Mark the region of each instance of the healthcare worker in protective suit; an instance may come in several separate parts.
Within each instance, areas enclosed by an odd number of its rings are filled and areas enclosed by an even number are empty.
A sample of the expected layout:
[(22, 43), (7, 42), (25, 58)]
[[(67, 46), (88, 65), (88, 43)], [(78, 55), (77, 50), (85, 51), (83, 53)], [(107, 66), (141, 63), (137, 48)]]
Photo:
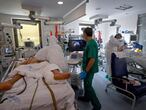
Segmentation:
[(49, 46), (44, 47), (37, 52), (35, 56), (38, 60), (43, 60), (47, 61), (46, 60), (50, 63), (52, 63), (58, 65), (61, 69), (63, 71), (68, 71), (68, 65), (65, 59), (63, 51), (61, 47), (58, 43), (58, 39), (57, 41), (56, 37), (52, 36), (51, 38), (50, 36), (49, 42)]
[(118, 33), (119, 34), (114, 35), (116, 36), (111, 36), (109, 41), (107, 43), (105, 47), (105, 53), (107, 65), (106, 66), (106, 71), (109, 76), (111, 75), (111, 54), (115, 52), (122, 51), (123, 51), (124, 47), (124, 40), (122, 39), (122, 35)]

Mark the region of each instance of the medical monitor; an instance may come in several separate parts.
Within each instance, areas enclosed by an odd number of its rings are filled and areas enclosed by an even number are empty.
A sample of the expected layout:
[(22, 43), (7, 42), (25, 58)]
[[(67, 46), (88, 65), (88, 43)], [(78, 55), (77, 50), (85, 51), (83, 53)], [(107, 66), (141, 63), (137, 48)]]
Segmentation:
[(83, 40), (69, 40), (68, 47), (68, 48), (70, 52), (77, 51), (83, 51), (86, 45), (86, 42)]
[(4, 49), (4, 53), (5, 57), (10, 57), (14, 55), (14, 52), (12, 47), (5, 47)]
[(13, 49), (10, 47), (6, 47), (5, 50), (5, 54), (9, 54), (13, 53)]
[(26, 41), (25, 43), (24, 41), (24, 46), (28, 48), (33, 48), (34, 46), (34, 42), (30, 41)]
[(130, 41), (137, 41), (137, 35), (130, 35)]

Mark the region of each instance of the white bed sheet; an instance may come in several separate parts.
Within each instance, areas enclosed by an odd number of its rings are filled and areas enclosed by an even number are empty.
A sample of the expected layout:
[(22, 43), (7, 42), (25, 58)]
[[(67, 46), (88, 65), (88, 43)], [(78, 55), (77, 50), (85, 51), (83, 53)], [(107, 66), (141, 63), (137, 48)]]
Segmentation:
[[(21, 91), (24, 86), (24, 84), (20, 84), (22, 85), (20, 87), (18, 83), (24, 83), (22, 79), (14, 86), (19, 88), (14, 88), (8, 91), (4, 94), (3, 98), (12, 96), (12, 98), (7, 98), (9, 99), (5, 101), (1, 104), (0, 105), (0, 110), (29, 110), (30, 105), (33, 94), (36, 87), (36, 83), (37, 79), (29, 78), (26, 79), (27, 83), (27, 86), (26, 91), (19, 95), (15, 95), (17, 91), (18, 93), (20, 88), (21, 89)], [(75, 110), (74, 105), (74, 92), (70, 86), (68, 82), (67, 82), (63, 84), (50, 85), (50, 86), (53, 91), (54, 92), (57, 103), (57, 106), (58, 110)], [(40, 78), (38, 82), (39, 85), (34, 99), (33, 105), (31, 110), (54, 110), (53, 107), (53, 103), (50, 92), (47, 88), (44, 83)]]

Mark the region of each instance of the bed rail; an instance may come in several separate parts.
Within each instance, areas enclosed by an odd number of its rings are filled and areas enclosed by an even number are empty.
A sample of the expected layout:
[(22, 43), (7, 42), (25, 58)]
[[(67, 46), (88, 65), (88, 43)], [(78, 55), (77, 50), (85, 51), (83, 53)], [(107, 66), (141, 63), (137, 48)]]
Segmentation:
[(2, 78), (0, 82), (2, 82), (7, 78), (9, 73), (15, 68), (17, 62), (16, 61), (14, 57), (13, 59), (5, 73)]

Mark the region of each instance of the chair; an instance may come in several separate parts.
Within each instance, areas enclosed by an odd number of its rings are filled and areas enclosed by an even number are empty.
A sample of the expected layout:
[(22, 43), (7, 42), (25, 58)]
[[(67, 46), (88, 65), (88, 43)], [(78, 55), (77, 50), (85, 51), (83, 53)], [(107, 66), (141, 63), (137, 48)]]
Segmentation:
[[(111, 60), (111, 66), (112, 74), (111, 78), (112, 80), (111, 84), (107, 85), (106, 89), (106, 93), (108, 88), (112, 88), (114, 87), (117, 92), (120, 93), (125, 96), (131, 100), (132, 100), (132, 109), (134, 109), (135, 104), (138, 99), (145, 95), (146, 95), (146, 83), (145, 83), (141, 81), (138, 81), (141, 83), (138, 85), (134, 85), (132, 84), (132, 80), (128, 78), (130, 73), (128, 73), (127, 69), (127, 65), (126, 58), (120, 58), (116, 57), (115, 53), (112, 53)], [(133, 81), (135, 81), (134, 79)]]

